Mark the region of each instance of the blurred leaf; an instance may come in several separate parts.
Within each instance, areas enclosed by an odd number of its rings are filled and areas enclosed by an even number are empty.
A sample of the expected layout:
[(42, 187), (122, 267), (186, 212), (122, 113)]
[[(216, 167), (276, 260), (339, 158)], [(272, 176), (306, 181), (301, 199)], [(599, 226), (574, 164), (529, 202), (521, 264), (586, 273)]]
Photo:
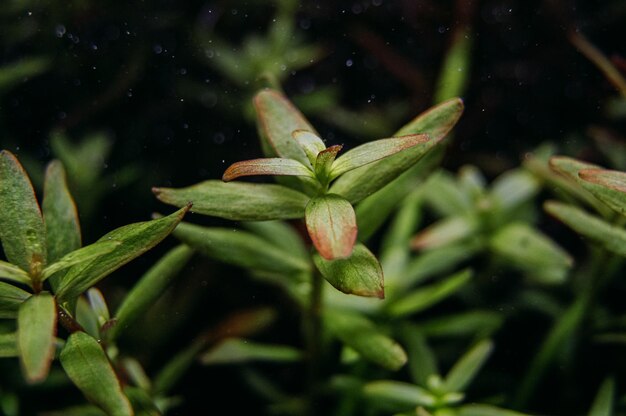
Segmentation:
[(615, 393), (615, 384), (613, 379), (607, 378), (602, 384), (599, 389), (597, 393), (592, 406), (587, 416), (613, 416), (613, 404)]
[(578, 174), (582, 180), (581, 185), (590, 192), (597, 198), (615, 211), (622, 215), (626, 215), (626, 172), (598, 169), (582, 169)]
[(626, 256), (626, 231), (610, 224), (599, 218), (590, 214), (579, 208), (566, 204), (554, 201), (549, 201), (544, 204), (544, 208), (548, 213), (561, 221), (581, 235), (599, 243), (608, 250), (614, 253), (622, 256)]
[(490, 196), (495, 200), (500, 208), (507, 209), (511, 209), (523, 203), (532, 199), (540, 191), (540, 185), (536, 178), (528, 172), (520, 169), (514, 169), (506, 172), (495, 179), (491, 186)]
[(20, 305), (31, 296), (31, 294), (15, 286), (0, 281), (0, 319), (12, 319), (16, 317)]
[(424, 200), (430, 206), (441, 216), (465, 216), (475, 210), (474, 205), (470, 194), (464, 189), (460, 185), (450, 173), (440, 170), (428, 178), (424, 185)]
[(445, 218), (427, 227), (414, 236), (410, 243), (412, 248), (418, 250), (430, 250), (457, 243), (474, 236), (478, 233), (480, 224), (474, 216), (456, 216)]
[(255, 221), (300, 218), (304, 217), (305, 207), (310, 198), (299, 192), (276, 184), (224, 183), (222, 181), (210, 180), (189, 187), (177, 189), (169, 188), (153, 188), (153, 191), (159, 200), (172, 205), (180, 207), (186, 206), (189, 202), (193, 203), (193, 212), (238, 221)]
[(183, 350), (175, 354), (161, 369), (153, 379), (153, 394), (163, 395), (167, 394), (182, 377), (184, 374), (194, 362), (199, 354), (205, 346), (206, 343), (204, 339), (200, 339), (193, 342)]
[(357, 235), (357, 227), (355, 214), (352, 205), (340, 196), (332, 194), (327, 194), (312, 198), (307, 205), (305, 213), (306, 226), (309, 234), (315, 247), (319, 253), (324, 259), (329, 260), (343, 259), (350, 256), (353, 250)]
[(65, 255), (45, 268), (42, 273), (42, 280), (44, 280), (58, 272), (73, 266), (82, 264), (88, 261), (98, 261), (98, 258), (116, 249), (121, 243), (120, 241), (100, 241), (90, 245), (80, 248)]
[(446, 376), (444, 382), (444, 388), (449, 392), (459, 392), (464, 391), (478, 373), (493, 350), (493, 343), (489, 340), (483, 340), (477, 344), (462, 356), (449, 371)]
[(182, 219), (189, 209), (189, 205), (168, 216), (154, 220), (126, 225), (111, 232), (102, 237), (97, 241), (118, 241), (122, 243), (112, 251), (85, 265), (81, 264), (73, 266), (62, 279), (57, 290), (57, 298), (62, 302), (75, 298), (106, 276), (125, 264), (149, 250), (166, 237)]
[[(151, 382), (145, 371), (142, 366), (138, 360), (130, 357), (124, 357), (121, 362), (124, 370), (131, 382), (140, 389), (147, 391), (151, 391)], [(132, 404), (132, 398), (131, 401)]]
[(13, 357), (17, 357), (19, 354), (17, 343), (17, 333), (9, 333), (5, 334), (0, 334), (0, 358)]
[(428, 345), (426, 339), (418, 326), (413, 324), (403, 324), (401, 328), (402, 339), (406, 347), (408, 354), (408, 361), (409, 371), (413, 381), (420, 385), (424, 386), (428, 386), (428, 381), (433, 375), (438, 376), (437, 360), (433, 351)]
[(386, 380), (368, 382), (364, 388), (364, 393), (367, 398), (372, 399), (377, 406), (388, 408), (392, 408), (400, 411), (419, 406), (425, 406), (430, 407), (434, 406), (437, 400), (430, 392), (420, 387), (405, 382)]
[(31, 281), (30, 275), (19, 267), (13, 264), (0, 260), (0, 278), (8, 279), (14, 282), (30, 285)]
[(458, 416), (530, 416), (526, 414), (489, 405), (483, 404), (470, 404), (462, 406), (458, 410)]
[(100, 323), (97, 315), (89, 303), (84, 296), (81, 296), (77, 299), (76, 304), (75, 319), (87, 333), (95, 338), (100, 338)]
[(384, 279), (382, 269), (376, 257), (363, 245), (358, 242), (354, 247), (351, 256), (345, 259), (327, 260), (316, 254), (313, 258), (316, 266), (324, 278), (336, 288), (342, 292), (349, 294), (354, 294), (360, 296), (384, 298)]
[(434, 100), (437, 103), (450, 98), (461, 95), (465, 92), (465, 88), (469, 79), (470, 73), (472, 41), (471, 29), (454, 30), (451, 44), (446, 53), (442, 66), (439, 73)]
[(84, 332), (76, 332), (70, 335), (60, 354), (60, 361), (68, 376), (89, 400), (104, 410), (109, 416), (133, 416), (133, 411), (127, 398), (122, 391), (119, 381), (106, 355), (97, 341)]
[(0, 92), (4, 91), (13, 86), (25, 81), (46, 71), (50, 66), (50, 62), (48, 59), (41, 57), (34, 57), (30, 58), (24, 58), (19, 61), (4, 65), (0, 67)]
[[(50, 144), (54, 154), (63, 162), (63, 166), (67, 169), (68, 175), (72, 183), (79, 185), (84, 190), (88, 190), (91, 192), (97, 191), (97, 189), (90, 188), (96, 185), (100, 177), (105, 166), (104, 162), (108, 156), (111, 150), (112, 142), (105, 134), (97, 133), (86, 136), (80, 143), (76, 144), (72, 143), (64, 133), (59, 131), (55, 131), (51, 133)], [(81, 204), (81, 213), (84, 208)]]
[(387, 310), (389, 314), (395, 317), (410, 315), (421, 311), (451, 296), (467, 284), (472, 277), (473, 273), (470, 269), (466, 269), (429, 286), (421, 287), (404, 295), (387, 306)]
[(54, 358), (57, 315), (55, 300), (50, 294), (44, 292), (30, 297), (19, 308), (17, 320), (17, 341), (20, 357), (20, 361), (24, 376), (29, 383), (37, 383), (42, 381), (47, 377), (51, 362)]
[(300, 146), (297, 141), (292, 138), (292, 133), (296, 130), (306, 130), (316, 133), (314, 129), (305, 118), (291, 103), (284, 95), (275, 90), (265, 89), (256, 94), (254, 98), (254, 103), (259, 121), (260, 125), (271, 145), (278, 155), (283, 158), (293, 159), (298, 161), (310, 168), (312, 167), (304, 151)]
[(307, 156), (312, 165), (315, 165), (318, 155), (318, 154), (326, 149), (326, 146), (322, 139), (312, 132), (305, 130), (296, 130), (292, 132), (292, 136), (298, 143), (302, 148)]
[(510, 264), (529, 273), (533, 277), (544, 283), (562, 283), (572, 265), (573, 259), (560, 247), (546, 236), (527, 224), (515, 223), (504, 227), (490, 238), (490, 247), (497, 255), (502, 257)]
[(178, 239), (208, 256), (226, 263), (250, 269), (286, 273), (308, 270), (310, 265), (302, 259), (286, 253), (281, 249), (248, 232), (234, 229), (203, 227), (182, 222), (173, 233)]
[(147, 392), (141, 388), (130, 386), (124, 386), (124, 392), (131, 404), (134, 411), (134, 416), (158, 416), (163, 415), (159, 409), (155, 404), (153, 400)]
[(425, 134), (415, 134), (398, 137), (375, 140), (358, 146), (348, 151), (333, 162), (330, 175), (331, 180), (345, 173), (360, 167), (388, 157), (416, 146), (423, 145), (429, 141), (429, 137)]
[(288, 346), (278, 345), (263, 344), (237, 338), (229, 338), (209, 350), (200, 357), (201, 362), (208, 365), (223, 364), (236, 364), (259, 361), (268, 362), (290, 362), (302, 360), (302, 355), (300, 351), (294, 348)]
[(5, 255), (9, 261), (32, 274), (38, 274), (46, 262), (45, 229), (39, 206), (37, 202), (33, 188), (27, 174), (15, 156), (4, 149), (0, 154), (0, 237)]
[(107, 304), (101, 291), (96, 288), (90, 288), (87, 292), (87, 297), (92, 310), (93, 310), (99, 320), (100, 326), (110, 320), (110, 316)]
[(246, 222), (241, 225), (285, 251), (288, 252), (305, 261), (309, 261), (309, 250), (305, 247), (303, 239), (295, 228), (289, 224), (281, 221), (261, 221), (257, 222)]
[(293, 159), (277, 158), (262, 158), (237, 162), (229, 166), (223, 175), (222, 180), (226, 182), (231, 181), (240, 177), (248, 176), (265, 175), (303, 176), (313, 178), (313, 174), (312, 170), (308, 168), (301, 163)]
[(93, 405), (81, 405), (75, 406), (67, 407), (57, 411), (51, 411), (42, 413), (41, 416), (107, 416), (107, 414), (97, 407)]
[(453, 337), (477, 335), (489, 335), (500, 327), (504, 321), (504, 317), (499, 313), (486, 310), (472, 310), (466, 312), (434, 318), (429, 320), (420, 322), (420, 330), (426, 335), (430, 337), (444, 336), (449, 337)]
[(364, 317), (347, 311), (329, 308), (324, 311), (324, 321), (331, 333), (345, 344), (353, 349), (357, 352), (365, 359), (390, 370), (398, 370), (406, 363), (407, 357), (405, 352), (400, 345), (380, 331), (374, 324)]

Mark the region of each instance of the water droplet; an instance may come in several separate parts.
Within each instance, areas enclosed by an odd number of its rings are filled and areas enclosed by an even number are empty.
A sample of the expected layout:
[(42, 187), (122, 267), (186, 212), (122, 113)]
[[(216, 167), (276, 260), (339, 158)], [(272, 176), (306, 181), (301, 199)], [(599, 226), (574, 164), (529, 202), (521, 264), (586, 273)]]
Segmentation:
[(153, 50), (155, 54), (160, 54), (164, 51), (161, 45), (157, 44), (154, 45), (153, 46)]
[(58, 38), (62, 38), (65, 34), (66, 33), (66, 29), (64, 25), (57, 25), (55, 28), (55, 33)]
[(345, 64), (347, 67), (351, 67), (353, 65), (353, 61), (351, 59), (347, 59)]

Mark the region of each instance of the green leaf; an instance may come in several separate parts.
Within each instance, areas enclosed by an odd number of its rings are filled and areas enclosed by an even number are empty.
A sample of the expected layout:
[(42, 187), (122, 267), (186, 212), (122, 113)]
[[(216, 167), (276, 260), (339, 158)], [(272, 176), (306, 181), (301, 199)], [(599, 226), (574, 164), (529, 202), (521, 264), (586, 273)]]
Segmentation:
[(317, 135), (310, 131), (304, 130), (297, 130), (292, 132), (292, 136), (298, 143), (302, 148), (307, 156), (312, 165), (315, 165), (318, 154), (326, 149), (324, 142)]
[(277, 158), (262, 158), (237, 162), (228, 167), (223, 175), (222, 180), (228, 182), (238, 178), (247, 176), (268, 175), (301, 176), (314, 178), (312, 170), (308, 168), (301, 163), (293, 159)]
[(0, 67), (0, 91), (3, 92), (17, 84), (21, 83), (32, 77), (36, 76), (45, 71), (50, 67), (50, 60), (42, 57), (31, 57), (29, 58), (23, 58), (16, 62), (11, 62)]
[(441, 170), (431, 175), (425, 183), (423, 189), (425, 202), (437, 213), (441, 216), (465, 216), (474, 211), (475, 208), (471, 193), (464, 189), (460, 181), (448, 172)]
[(46, 293), (30, 296), (19, 308), (17, 322), (17, 341), (23, 373), (28, 382), (35, 383), (43, 381), (47, 376), (51, 362), (54, 357), (57, 314), (55, 300), (50, 294)]
[(21, 165), (14, 155), (4, 149), (0, 154), (0, 238), (7, 260), (32, 274), (37, 274), (46, 262), (45, 228), (38, 203), (29, 178)]
[(540, 191), (540, 185), (537, 179), (530, 173), (524, 170), (516, 169), (504, 173), (495, 179), (491, 186), (490, 196), (495, 200), (500, 208), (511, 209), (533, 198)]
[(607, 378), (602, 384), (597, 393), (592, 406), (587, 416), (613, 416), (613, 404), (615, 392), (615, 383), (613, 379)]
[(331, 173), (332, 167), (337, 155), (343, 146), (339, 145), (334, 145), (322, 151), (317, 155), (314, 166), (315, 166), (315, 172), (318, 179), (325, 186), (333, 179)]
[(115, 249), (86, 264), (78, 264), (69, 269), (67, 273), (60, 282), (57, 292), (57, 297), (61, 302), (75, 298), (112, 272), (152, 248), (167, 236), (183, 218), (189, 207), (189, 205), (168, 216), (154, 220), (127, 225), (110, 232), (97, 241), (116, 241), (121, 243)]
[(444, 381), (444, 387), (447, 392), (459, 392), (464, 391), (480, 370), (491, 353), (493, 349), (493, 343), (489, 340), (483, 340), (477, 344), (461, 357), (448, 372)]
[(338, 194), (344, 197), (352, 203), (355, 203), (374, 193), (395, 179), (418, 162), (422, 157), (440, 142), (436, 140), (431, 139), (421, 141), (413, 146), (406, 149), (405, 150), (382, 159), (357, 168), (345, 173), (334, 182), (330, 189), (331, 193)]
[(626, 173), (624, 172), (600, 169), (582, 169), (578, 174), (582, 181), (581, 183), (583, 187), (601, 201), (617, 212), (622, 215), (626, 215)]
[(283, 250), (248, 232), (230, 228), (208, 228), (181, 222), (174, 232), (174, 236), (200, 252), (212, 258), (234, 265), (255, 270), (286, 273), (309, 270), (309, 264), (304, 260), (288, 254)]
[(324, 195), (312, 198), (307, 205), (305, 213), (306, 226), (309, 234), (315, 247), (321, 256), (326, 260), (341, 259), (349, 257), (353, 250), (357, 235), (357, 230), (356, 217), (352, 205), (340, 196), (331, 194)]
[(580, 161), (569, 157), (559, 156), (552, 156), (549, 161), (550, 168), (573, 181), (580, 184), (581, 180), (578, 174), (580, 170), (595, 169), (601, 169), (600, 166)]
[(422, 113), (415, 118), (400, 129), (394, 136), (403, 136), (411, 134), (416, 134), (423, 133), (427, 134), (435, 141), (439, 141), (449, 133), (459, 120), (463, 112), (464, 108), (463, 101), (459, 98), (452, 98), (433, 107)]
[(463, 406), (459, 408), (457, 415), (460, 416), (530, 416), (527, 414), (514, 411), (500, 408), (495, 406), (483, 404), (469, 404)]
[(457, 216), (445, 218), (429, 226), (415, 235), (411, 241), (411, 248), (418, 250), (430, 250), (446, 246), (460, 242), (476, 235), (478, 232), (480, 225), (477, 219), (473, 216)]
[(300, 351), (292, 347), (280, 345), (261, 344), (243, 339), (231, 338), (222, 342), (205, 353), (200, 357), (200, 361), (204, 364), (210, 365), (221, 364), (236, 364), (261, 361), (266, 362), (292, 362), (302, 360), (302, 355)]
[(0, 282), (0, 319), (12, 319), (16, 317), (20, 305), (31, 296), (31, 294), (19, 288), (4, 282)]
[(611, 224), (595, 216), (590, 214), (579, 208), (566, 204), (554, 201), (549, 201), (544, 204), (544, 208), (548, 213), (561, 221), (581, 235), (599, 243), (608, 250), (614, 253), (622, 256), (626, 256), (626, 231)]
[(542, 282), (554, 284), (563, 282), (574, 260), (560, 247), (546, 236), (527, 224), (521, 223), (515, 223), (504, 227), (491, 237), (489, 244), (492, 251), (512, 265), (528, 273)]
[(401, 334), (403, 342), (407, 349), (409, 355), (408, 360), (409, 371), (414, 382), (423, 386), (428, 386), (428, 380), (435, 376), (439, 377), (437, 366), (437, 361), (434, 352), (429, 346), (424, 335), (415, 324), (407, 324), (401, 325)]
[(155, 403), (155, 401), (146, 390), (137, 387), (129, 386), (124, 387), (124, 393), (132, 405), (134, 412), (134, 416), (162, 416), (161, 412)]
[(371, 321), (360, 315), (343, 310), (329, 308), (324, 313), (325, 323), (332, 334), (357, 352), (364, 358), (385, 368), (392, 370), (397, 370), (406, 364), (407, 358), (406, 353), (399, 344), (380, 331)]
[(167, 394), (176, 383), (182, 378), (184, 374), (194, 363), (198, 355), (205, 346), (206, 342), (203, 338), (192, 343), (182, 351), (176, 354), (168, 361), (154, 378), (153, 385), (153, 392), (156, 394), (163, 395)]
[(81, 233), (76, 206), (67, 186), (65, 171), (61, 162), (55, 160), (50, 163), (46, 170), (42, 208), (46, 232), (46, 241), (49, 264), (55, 262), (67, 254), (81, 247)]
[(292, 104), (284, 95), (275, 90), (265, 89), (256, 94), (254, 98), (254, 103), (261, 128), (277, 155), (283, 158), (294, 159), (311, 168), (313, 168), (303, 149), (296, 140), (293, 139), (292, 134), (295, 130), (307, 130), (315, 133), (314, 129), (305, 118)]
[(60, 271), (79, 264), (96, 259), (112, 251), (120, 245), (121, 241), (102, 241), (80, 248), (65, 255), (61, 258), (44, 269), (42, 273), (42, 281)]
[(127, 398), (122, 391), (119, 381), (106, 355), (99, 344), (94, 338), (83, 332), (76, 332), (70, 335), (60, 354), (60, 361), (68, 376), (81, 391), (87, 399), (105, 411), (109, 416), (133, 416), (133, 411)]
[(296, 228), (290, 224), (280, 221), (262, 221), (258, 222), (249, 222), (241, 223), (244, 227), (278, 247), (287, 252), (288, 252), (305, 261), (309, 260), (310, 253), (304, 243), (303, 238), (298, 232)]
[(439, 72), (434, 101), (439, 103), (443, 100), (463, 94), (471, 72), (472, 31), (469, 26), (465, 27), (459, 26), (463, 28), (454, 29), (452, 41), (447, 51), (441, 68)]
[(131, 291), (125, 296), (124, 300), (118, 309), (115, 318), (117, 323), (108, 331), (109, 339), (114, 340), (123, 331), (129, 328), (136, 319), (153, 305), (174, 280), (193, 254), (193, 250), (185, 245), (181, 245), (171, 250), (149, 269), (133, 287)]
[(159, 200), (172, 205), (180, 207), (186, 206), (189, 202), (193, 203), (193, 212), (238, 221), (254, 221), (302, 218), (307, 204), (310, 198), (299, 192), (276, 184), (224, 183), (222, 181), (210, 180), (189, 187), (177, 189), (167, 188), (153, 188), (153, 191)]
[(348, 151), (333, 162), (330, 177), (334, 179), (347, 172), (371, 163), (388, 157), (416, 146), (425, 144), (429, 141), (429, 137), (425, 134), (414, 134), (405, 136), (382, 139), (366, 143), (356, 147)]
[(0, 358), (15, 357), (19, 355), (17, 344), (17, 333), (8, 333), (6, 334), (0, 334)]
[(482, 335), (489, 335), (499, 328), (502, 324), (504, 320), (504, 316), (499, 313), (486, 310), (472, 310), (467, 312), (444, 316), (420, 322), (420, 329), (426, 336), (433, 337), (460, 337)]
[(19, 267), (13, 264), (0, 260), (0, 278), (4, 278), (18, 283), (26, 284), (30, 285), (31, 281), (30, 275)]
[(389, 304), (388, 309), (389, 314), (395, 317), (411, 315), (421, 311), (447, 298), (455, 293), (467, 284), (472, 277), (473, 273), (470, 269), (466, 269), (451, 276), (439, 282), (420, 288), (409, 293)]
[(385, 406), (386, 408), (390, 406), (398, 410), (405, 410), (412, 407), (421, 406), (431, 407), (435, 404), (437, 399), (428, 391), (420, 387), (405, 382), (388, 380), (368, 382), (364, 387), (364, 393), (366, 397), (373, 399), (377, 406)]
[(360, 296), (384, 298), (384, 278), (382, 269), (376, 257), (363, 245), (359, 243), (355, 245), (351, 256), (345, 259), (327, 260), (318, 255), (314, 255), (314, 261), (316, 266), (322, 275), (329, 283), (342, 292), (349, 294), (354, 294)]

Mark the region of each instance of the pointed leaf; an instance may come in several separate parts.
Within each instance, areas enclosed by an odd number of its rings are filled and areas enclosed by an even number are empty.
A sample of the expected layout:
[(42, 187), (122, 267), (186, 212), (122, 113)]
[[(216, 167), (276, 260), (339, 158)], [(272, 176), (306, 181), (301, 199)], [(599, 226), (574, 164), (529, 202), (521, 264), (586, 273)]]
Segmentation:
[(342, 292), (349, 294), (354, 294), (360, 296), (384, 298), (384, 280), (382, 268), (374, 255), (363, 245), (359, 243), (355, 245), (351, 256), (345, 259), (327, 260), (318, 255), (314, 255), (314, 261), (316, 266), (322, 275), (329, 283)]
[(602, 384), (597, 393), (592, 406), (587, 416), (613, 416), (613, 404), (615, 392), (615, 383), (613, 379), (607, 378)]
[(279, 157), (297, 160), (308, 167), (312, 167), (304, 151), (297, 141), (293, 139), (292, 134), (295, 130), (307, 130), (312, 132), (316, 132), (306, 119), (292, 104), (284, 95), (275, 90), (265, 89), (256, 94), (254, 98), (254, 103), (259, 121), (262, 129), (271, 145)]
[(238, 221), (256, 221), (280, 219), (291, 219), (304, 217), (305, 207), (310, 198), (303, 193), (278, 185), (271, 184), (225, 183), (221, 181), (209, 180), (189, 187), (177, 189), (169, 188), (152, 188), (155, 195), (163, 202), (180, 207), (186, 206), (189, 202), (193, 203), (193, 212)]
[(460, 181), (447, 171), (440, 170), (429, 176), (423, 187), (424, 197), (425, 202), (440, 216), (465, 216), (475, 211), (474, 201), (471, 193), (464, 189)]
[(561, 156), (552, 156), (549, 161), (550, 168), (566, 177), (572, 181), (580, 184), (581, 180), (578, 174), (580, 170), (595, 169), (601, 169), (600, 166), (580, 161), (573, 158)]
[(127, 225), (117, 229), (103, 236), (99, 241), (116, 241), (121, 242), (115, 249), (86, 264), (78, 264), (69, 269), (67, 273), (60, 282), (57, 292), (57, 298), (61, 301), (72, 300), (112, 272), (152, 248), (167, 236), (181, 220), (190, 207), (188, 206), (168, 216), (154, 220)]
[(554, 201), (549, 201), (544, 204), (544, 208), (548, 213), (561, 221), (581, 235), (601, 244), (608, 250), (614, 253), (622, 256), (626, 256), (626, 231), (611, 224), (579, 208), (566, 204)]
[(340, 196), (331, 194), (328, 194), (312, 198), (307, 205), (305, 215), (306, 226), (309, 234), (315, 247), (322, 257), (328, 260), (345, 258), (349, 257), (352, 252), (357, 235), (356, 217), (352, 205)]
[(202, 253), (212, 258), (231, 264), (259, 271), (263, 271), (287, 273), (308, 270), (309, 266), (307, 262), (297, 257), (291, 255), (249, 232), (233, 229), (203, 227), (182, 222), (173, 233), (175, 237)]
[(106, 355), (99, 344), (94, 338), (83, 332), (76, 332), (70, 335), (60, 354), (60, 361), (67, 375), (72, 381), (91, 402), (98, 406), (111, 416), (133, 416), (133, 411), (129, 402), (121, 389), (120, 383)]
[(45, 231), (42, 216), (30, 181), (25, 171), (14, 155), (4, 149), (0, 154), (0, 238), (2, 246), (8, 261), (31, 273), (38, 273), (46, 261), (46, 254)]
[(231, 165), (223, 174), (222, 180), (226, 182), (231, 181), (240, 177), (248, 176), (265, 175), (303, 176), (313, 178), (313, 172), (301, 163), (293, 159), (275, 158), (262, 158), (237, 162)]
[(458, 412), (458, 416), (530, 416), (528, 414), (501, 408), (495, 406), (483, 404), (468, 404), (460, 407)]
[(478, 220), (473, 216), (456, 216), (445, 218), (429, 226), (417, 234), (411, 241), (411, 248), (418, 250), (430, 250), (461, 242), (475, 235), (480, 227)]
[(392, 303), (388, 307), (388, 313), (396, 317), (410, 315), (421, 311), (437, 303), (442, 301), (455, 293), (468, 283), (473, 274), (470, 269), (466, 269), (451, 276), (439, 282), (412, 291)]
[(65, 171), (61, 162), (55, 160), (50, 163), (46, 170), (42, 208), (46, 232), (46, 239), (48, 258), (48, 264), (55, 262), (65, 255), (81, 247), (81, 233), (76, 206), (67, 186)]
[(337, 155), (341, 150), (343, 146), (339, 145), (334, 145), (320, 152), (317, 156), (315, 163), (315, 172), (319, 181), (325, 185), (326, 185), (333, 179), (331, 175), (331, 169)]
[(449, 371), (444, 381), (444, 388), (449, 392), (463, 392), (472, 380), (480, 370), (491, 353), (493, 349), (493, 343), (489, 340), (483, 340), (477, 344), (459, 359)]
[(276, 246), (286, 251), (303, 260), (308, 262), (310, 258), (310, 253), (297, 229), (292, 225), (282, 221), (259, 221), (257, 222), (246, 222), (241, 224), (247, 229)]
[(397, 370), (403, 366), (407, 361), (407, 357), (405, 352), (400, 345), (379, 330), (371, 321), (360, 315), (343, 310), (327, 309), (324, 315), (326, 325), (331, 333), (345, 344), (353, 349), (366, 359), (390, 370)]
[(421, 406), (431, 407), (435, 405), (437, 399), (427, 390), (417, 386), (404, 382), (388, 380), (368, 382), (364, 388), (364, 393), (366, 397), (374, 399), (377, 405), (393, 406), (396, 410), (405, 410), (412, 407)]
[(437, 361), (434, 352), (429, 346), (425, 337), (415, 324), (404, 324), (401, 328), (402, 339), (409, 355), (408, 360), (409, 372), (414, 382), (424, 386), (428, 386), (428, 380), (435, 376), (440, 378), (437, 366)]
[(18, 346), (22, 370), (27, 381), (31, 383), (42, 382), (47, 376), (51, 362), (54, 357), (57, 314), (55, 300), (50, 294), (44, 292), (30, 297), (21, 305), (18, 312), (17, 325)]
[(233, 338), (229, 338), (208, 351), (200, 357), (200, 361), (204, 364), (210, 365), (221, 364), (236, 364), (252, 362), (292, 362), (302, 360), (302, 353), (298, 350), (290, 346), (264, 344), (253, 342), (243, 339)]
[(149, 309), (159, 298), (170, 285), (190, 259), (193, 253), (192, 249), (185, 245), (181, 245), (171, 250), (146, 272), (132, 289), (125, 297), (116, 314), (116, 325), (111, 328), (109, 332), (109, 339), (113, 340), (123, 331), (130, 327), (135, 320)]
[(18, 309), (23, 302), (31, 296), (31, 294), (15, 286), (4, 282), (0, 282), (0, 319), (5, 319), (7, 318), (12, 319), (16, 317)]
[(0, 334), (0, 358), (15, 357), (19, 356), (19, 353), (17, 345), (17, 333), (9, 333), (5, 334)]
[(504, 320), (504, 316), (500, 313), (484, 310), (472, 310), (470, 311), (449, 315), (420, 322), (420, 330), (426, 335), (430, 337), (456, 337), (475, 336), (478, 334), (491, 334), (501, 326)]
[(30, 275), (19, 267), (13, 264), (0, 260), (0, 279), (4, 278), (18, 283), (26, 284), (30, 284), (31, 280)]
[(44, 280), (57, 272), (79, 264), (94, 260), (112, 251), (120, 245), (121, 241), (102, 241), (80, 248), (65, 255), (57, 261), (51, 264), (42, 271), (42, 280)]
[(304, 151), (313, 166), (319, 153), (326, 149), (326, 146), (322, 139), (318, 137), (315, 133), (305, 130), (297, 130), (292, 132), (292, 137), (297, 141)]
[(530, 172), (520, 169), (516, 169), (504, 173), (494, 180), (491, 186), (490, 196), (497, 202), (499, 207), (509, 209), (516, 207), (534, 197), (540, 191), (540, 183)]
[(403, 136), (413, 134), (425, 133), (429, 135), (432, 140), (438, 141), (447, 135), (457, 123), (463, 113), (464, 107), (463, 101), (459, 98), (453, 98), (428, 109), (419, 115), (400, 129), (394, 136)]
[(163, 416), (161, 412), (155, 403), (156, 399), (152, 398), (148, 392), (142, 388), (131, 386), (124, 386), (124, 393), (130, 402), (134, 412), (134, 416)]
[(357, 168), (385, 158), (415, 146), (422, 145), (430, 140), (427, 134), (414, 134), (405, 136), (382, 139), (363, 144), (346, 152), (333, 163), (331, 173), (331, 180), (347, 172)]
[(581, 185), (601, 201), (620, 214), (626, 215), (626, 172), (598, 169), (582, 169), (578, 174), (582, 180)]

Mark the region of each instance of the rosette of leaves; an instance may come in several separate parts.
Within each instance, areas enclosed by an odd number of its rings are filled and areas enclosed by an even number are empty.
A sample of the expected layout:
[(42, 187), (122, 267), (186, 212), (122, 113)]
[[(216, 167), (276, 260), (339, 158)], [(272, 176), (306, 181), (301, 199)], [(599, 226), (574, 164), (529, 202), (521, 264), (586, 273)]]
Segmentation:
[[(267, 158), (238, 162), (229, 167), (224, 174), (223, 182), (212, 180), (181, 189), (154, 188), (157, 197), (164, 202), (179, 206), (194, 202), (194, 212), (239, 221), (283, 220), (304, 218), (307, 230), (315, 249), (313, 261), (321, 274), (340, 291), (363, 296), (384, 297), (384, 289), (382, 269), (373, 254), (357, 240), (358, 228), (354, 205), (384, 187), (413, 166), (440, 142), (443, 137), (457, 121), (463, 107), (458, 98), (444, 103), (414, 121), (412, 125), (430, 128), (440, 134), (432, 138), (426, 133), (413, 132), (403, 129), (404, 135), (370, 142), (340, 154), (341, 145), (327, 147), (304, 116), (279, 92), (268, 89), (258, 93), (254, 99), (261, 132), (263, 149)], [(268, 184), (229, 182), (240, 177), (254, 175), (276, 175), (281, 184)], [(302, 265), (293, 267), (307, 270), (309, 261), (305, 260)], [(267, 261), (276, 267), (285, 261)], [(184, 228), (180, 228), (179, 234), (184, 239)]]
[[(81, 322), (86, 326), (80, 295), (111, 273), (156, 245), (170, 233), (182, 219), (190, 207), (186, 206), (171, 215), (155, 220), (127, 225), (108, 233), (92, 244), (82, 247), (80, 227), (75, 205), (67, 187), (63, 166), (57, 161), (50, 162), (46, 170), (42, 205), (38, 204), (30, 179), (14, 155), (5, 150), (0, 153), (0, 239), (6, 260), (0, 260), (0, 317), (12, 321), (15, 331), (0, 334), (0, 357), (18, 357), (25, 380), (30, 383), (40, 383), (46, 379), (56, 352), (67, 375), (89, 400), (110, 415), (132, 415), (133, 411), (106, 353), (99, 342), (106, 328), (113, 325), (108, 321), (108, 310), (99, 292), (90, 290), (90, 308), (98, 318), (97, 329), (89, 334)], [(67, 339), (59, 339), (59, 333), (68, 333)], [(66, 331), (58, 331), (59, 324)]]

